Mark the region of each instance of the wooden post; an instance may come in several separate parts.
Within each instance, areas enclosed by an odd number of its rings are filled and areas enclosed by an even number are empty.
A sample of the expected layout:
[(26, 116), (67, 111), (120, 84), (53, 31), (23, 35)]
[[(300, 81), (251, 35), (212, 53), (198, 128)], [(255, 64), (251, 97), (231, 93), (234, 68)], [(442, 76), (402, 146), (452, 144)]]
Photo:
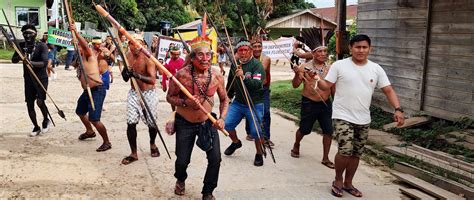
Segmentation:
[(336, 1), (337, 9), (337, 22), (336, 41), (336, 48), (337, 58), (338, 60), (343, 59), (343, 50), (345, 47), (341, 46), (346, 44), (343, 42), (345, 31), (346, 33), (346, 0), (338, 0)]

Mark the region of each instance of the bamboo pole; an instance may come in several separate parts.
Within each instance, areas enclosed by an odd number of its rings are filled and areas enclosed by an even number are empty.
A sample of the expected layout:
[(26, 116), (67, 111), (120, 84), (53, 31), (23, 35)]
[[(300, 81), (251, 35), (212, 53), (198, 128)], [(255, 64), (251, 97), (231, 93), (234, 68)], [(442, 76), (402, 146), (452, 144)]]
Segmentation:
[[(106, 18), (116, 29), (118, 29), (121, 34), (125, 35), (130, 42), (137, 47), (139, 48), (142, 53), (153, 61), (158, 67), (158, 68), (162, 70), (165, 75), (175, 82), (182, 92), (189, 98), (193, 100), (195, 99), (191, 93), (163, 66), (156, 58), (152, 56), (150, 52), (140, 44), (136, 42), (130, 34), (105, 10), (99, 5), (94, 6), (99, 13), (99, 14)], [(217, 120), (200, 104), (198, 104), (201, 111), (205, 113), (211, 121), (212, 123), (216, 123)], [(228, 136), (228, 132), (224, 129), (221, 129), (222, 133), (226, 136)]]

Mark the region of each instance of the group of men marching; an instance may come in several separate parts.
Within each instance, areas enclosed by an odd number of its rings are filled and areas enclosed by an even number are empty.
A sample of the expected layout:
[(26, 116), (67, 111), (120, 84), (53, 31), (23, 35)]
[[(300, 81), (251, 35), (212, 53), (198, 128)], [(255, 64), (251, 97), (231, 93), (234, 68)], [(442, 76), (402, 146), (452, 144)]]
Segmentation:
[[(223, 72), (219, 69), (211, 67), (213, 52), (210, 39), (203, 35), (196, 38), (190, 42), (191, 50), (185, 61), (178, 61), (180, 49), (172, 49), (171, 56), (175, 73), (170, 79), (166, 99), (175, 111), (174, 130), (176, 137), (176, 147), (175, 176), (177, 180), (174, 191), (178, 195), (185, 195), (185, 182), (188, 175), (186, 171), (189, 164), (194, 144), (206, 153), (208, 161), (202, 191), (203, 199), (216, 199), (212, 194), (217, 185), (221, 160), (220, 143), (218, 130), (227, 131), (232, 141), (223, 153), (229, 156), (242, 146), (235, 129), (245, 117), (247, 134), (255, 144), (256, 150), (254, 166), (262, 166), (265, 148), (273, 148), (274, 144), (270, 139), (270, 58), (262, 54), (262, 43), (261, 39), (241, 40), (236, 44), (234, 53), (227, 48), (227, 55), (232, 62), (226, 87)], [(370, 37), (363, 35), (356, 35), (350, 40), (351, 57), (336, 62), (330, 67), (327, 63), (327, 48), (321, 45), (312, 49), (312, 60), (293, 68), (295, 74), (291, 84), (296, 88), (303, 84), (301, 104), (301, 120), (290, 155), (296, 158), (300, 157), (300, 142), (304, 136), (310, 134), (317, 119), (323, 135), (323, 153), (322, 164), (330, 168), (335, 168), (335, 179), (330, 190), (334, 196), (341, 197), (344, 191), (361, 198), (363, 194), (351, 184), (367, 139), (370, 116), (369, 108), (373, 91), (377, 87), (382, 89), (391, 105), (395, 108), (394, 119), (402, 125), (404, 121), (403, 111), (386, 75), (381, 67), (367, 59), (371, 45)], [(140, 119), (147, 125), (150, 139), (150, 153), (153, 158), (161, 155), (155, 142), (158, 131), (156, 123), (158, 108), (158, 96), (155, 88), (157, 73), (161, 68), (143, 53), (140, 45), (145, 46), (145, 41), (141, 35), (135, 34), (132, 39), (141, 45), (128, 44), (123, 36), (119, 50), (126, 54), (123, 58), (119, 56), (120, 65), (124, 64), (121, 74), (124, 81), (132, 83), (127, 98), (127, 136), (132, 154), (122, 159), (121, 164), (127, 165), (138, 160), (137, 145), (137, 125)], [(77, 76), (84, 90), (77, 102), (76, 113), (86, 129), (79, 137), (79, 141), (95, 137), (94, 126), (104, 142), (95, 150), (99, 152), (111, 149), (112, 145), (108, 137), (106, 128), (100, 119), (110, 75), (109, 61), (113, 60), (114, 52), (100, 47), (99, 41), (92, 41), (92, 48), (71, 23), (69, 28), (78, 41), (78, 58), (73, 64), (77, 69)], [(45, 92), (41, 91), (25, 70), (25, 99), (35, 135), (48, 130), (50, 122), (45, 102), (46, 97)], [(47, 62), (47, 47), (34, 41), (36, 30), (34, 26), (26, 25), (21, 29), (26, 42), (20, 44), (32, 62), (36, 73), (47, 88), (47, 77), (44, 72)], [(328, 157), (333, 134), (339, 147), (333, 164)], [(37, 124), (34, 103), (35, 99), (42, 112), (44, 120), (41, 127)], [(212, 112), (215, 103), (213, 98), (217, 94), (219, 101), (219, 114), (211, 113), (216, 120), (212, 123), (207, 114)], [(18, 63), (21, 59), (15, 54), (11, 60)], [(183, 86), (192, 96), (188, 96), (183, 90)]]

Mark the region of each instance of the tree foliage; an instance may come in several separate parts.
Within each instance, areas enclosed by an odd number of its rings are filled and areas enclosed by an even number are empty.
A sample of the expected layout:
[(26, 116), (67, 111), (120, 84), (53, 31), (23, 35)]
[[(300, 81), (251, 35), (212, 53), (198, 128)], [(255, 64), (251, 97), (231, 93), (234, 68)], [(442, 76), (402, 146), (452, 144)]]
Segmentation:
[(178, 26), (185, 23), (191, 22), (193, 19), (190, 14), (186, 11), (185, 7), (180, 0), (138, 0), (138, 8), (143, 14), (147, 22), (144, 31), (155, 31), (159, 30), (159, 22), (163, 20), (170, 21), (172, 26), (173, 27)]
[(306, 2), (303, 0), (273, 0), (273, 4), (275, 5), (274, 9), (271, 15), (270, 14), (270, 18), (277, 18), (282, 17), (288, 15), (292, 13), (296, 10), (314, 8), (314, 4)]
[[(147, 23), (146, 19), (138, 8), (135, 0), (100, 0), (98, 3), (96, 0), (96, 3), (101, 5), (123, 26), (127, 29), (130, 30), (137, 28), (139, 29), (143, 29)], [(75, 0), (71, 1), (73, 16), (75, 21), (82, 22), (86, 22), (86, 21), (94, 23), (99, 24), (99, 16), (97, 12), (89, 0)]]
[(184, 0), (185, 4), (190, 5), (200, 13), (203, 13), (205, 9), (212, 14), (218, 28), (222, 27), (221, 21), (224, 20), (226, 26), (230, 33), (234, 35), (237, 33), (243, 36), (244, 31), (240, 16), (242, 16), (245, 26), (250, 36), (257, 31), (259, 27), (265, 27), (268, 19), (276, 18), (290, 14), (296, 10), (315, 7), (313, 4), (304, 2), (304, 0), (273, 0), (273, 9), (264, 3), (258, 3), (254, 0)]
[[(336, 34), (335, 34), (330, 38), (328, 46), (328, 53), (329, 55), (333, 55), (332, 57), (332, 61), (334, 61), (336, 57), (335, 58), (336, 52)], [(349, 26), (347, 31), (349, 32), (349, 39), (350, 39), (355, 35), (357, 34), (357, 26), (355, 21), (353, 24)], [(345, 58), (351, 56), (350, 54), (344, 54), (343, 57)]]
[[(97, 3), (105, 6), (114, 18), (122, 24), (128, 31), (136, 28), (147, 31), (159, 31), (159, 21), (165, 20), (170, 21), (173, 27), (192, 21), (191, 12), (185, 8), (187, 6), (198, 12), (201, 17), (206, 9), (210, 13), (218, 28), (222, 27), (221, 21), (224, 21), (227, 28), (232, 35), (238, 34), (243, 35), (244, 32), (240, 17), (242, 16), (245, 26), (249, 34), (255, 33), (259, 27), (265, 27), (267, 20), (287, 15), (298, 9), (304, 9), (314, 7), (313, 4), (304, 2), (304, 0), (273, 0), (273, 9), (263, 3), (257, 4), (255, 0), (92, 0)], [(83, 22), (87, 21), (99, 24), (98, 15), (89, 0), (74, 0), (72, 3), (74, 16), (75, 20)]]

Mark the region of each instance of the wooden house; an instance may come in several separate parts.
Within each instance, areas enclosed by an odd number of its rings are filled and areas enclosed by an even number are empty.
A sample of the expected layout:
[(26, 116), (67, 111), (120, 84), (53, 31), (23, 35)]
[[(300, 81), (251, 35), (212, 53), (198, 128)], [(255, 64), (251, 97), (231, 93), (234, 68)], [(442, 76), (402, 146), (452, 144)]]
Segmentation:
[[(462, 117), (474, 118), (473, 90), (474, 70), (474, 0), (386, 0), (382, 1), (372, 0), (359, 0), (357, 20), (358, 33), (370, 35), (372, 41), (373, 49), (369, 59), (381, 65), (385, 70), (400, 99), (402, 106), (411, 114), (421, 112), (444, 119), (456, 120)], [(385, 97), (380, 91), (374, 95), (374, 103), (393, 111), (388, 105)]]
[(270, 30), (271, 37), (276, 38), (282, 35), (289, 36), (298, 36), (300, 31), (305, 28), (318, 27), (322, 24), (325, 30), (333, 30), (336, 28), (337, 24), (329, 19), (322, 16), (316, 13), (313, 13), (311, 10), (307, 9), (289, 15), (268, 21), (265, 28)]

